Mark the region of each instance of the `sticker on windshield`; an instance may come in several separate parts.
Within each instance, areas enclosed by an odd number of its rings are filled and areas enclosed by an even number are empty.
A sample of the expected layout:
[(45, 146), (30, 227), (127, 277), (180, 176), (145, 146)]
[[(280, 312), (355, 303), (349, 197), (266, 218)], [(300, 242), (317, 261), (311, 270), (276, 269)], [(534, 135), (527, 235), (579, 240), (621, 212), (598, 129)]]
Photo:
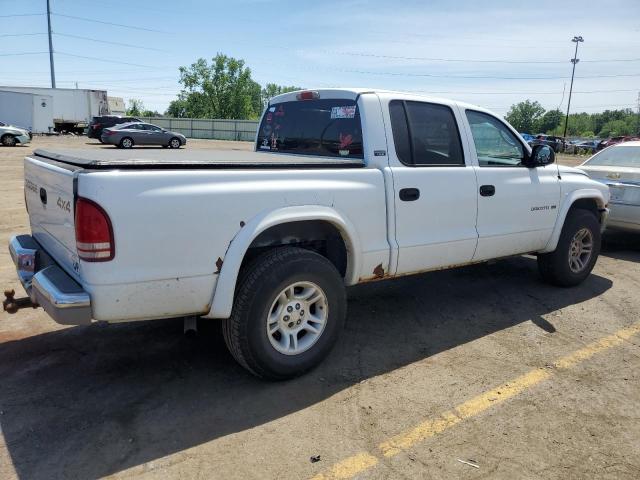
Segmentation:
[(274, 106), (273, 106), (269, 108), (269, 112), (275, 112), (276, 107)]
[(351, 119), (355, 117), (356, 108), (355, 104), (351, 106), (340, 106), (332, 107), (331, 112), (331, 119)]

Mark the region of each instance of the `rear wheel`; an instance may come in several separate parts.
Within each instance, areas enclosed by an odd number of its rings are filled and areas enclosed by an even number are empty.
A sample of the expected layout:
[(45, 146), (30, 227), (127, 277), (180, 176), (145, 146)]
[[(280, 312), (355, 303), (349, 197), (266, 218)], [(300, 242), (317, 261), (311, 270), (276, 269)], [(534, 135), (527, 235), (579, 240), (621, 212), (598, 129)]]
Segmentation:
[(132, 139), (129, 137), (124, 137), (120, 142), (119, 144), (121, 148), (132, 148), (134, 144), (133, 139)]
[(179, 138), (175, 137), (171, 139), (169, 143), (169, 147), (172, 148), (177, 149), (175, 148), (180, 148), (181, 144), (181, 142)]
[(295, 247), (280, 247), (258, 256), (241, 276), (231, 317), (223, 322), (223, 330), (226, 344), (236, 360), (257, 377), (279, 380), (295, 377), (314, 367), (324, 359), (335, 343), (343, 326), (346, 310), (346, 296), (342, 278), (332, 263), (318, 253)]
[(18, 143), (16, 139), (13, 135), (9, 134), (5, 134), (1, 139), (1, 143), (5, 146), (14, 146)]
[(580, 209), (572, 210), (566, 219), (555, 252), (538, 255), (538, 265), (540, 273), (544, 280), (555, 285), (568, 287), (580, 284), (591, 272), (595, 264), (600, 251), (601, 242), (600, 223), (592, 212)]

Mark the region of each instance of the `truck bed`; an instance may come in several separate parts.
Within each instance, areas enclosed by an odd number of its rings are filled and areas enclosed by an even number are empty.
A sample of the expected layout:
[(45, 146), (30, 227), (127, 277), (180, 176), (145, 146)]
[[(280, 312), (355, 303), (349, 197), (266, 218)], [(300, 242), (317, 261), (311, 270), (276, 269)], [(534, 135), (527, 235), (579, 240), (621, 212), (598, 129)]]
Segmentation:
[(99, 147), (92, 149), (58, 149), (54, 150), (36, 149), (34, 153), (35, 158), (43, 158), (85, 169), (105, 170), (114, 169), (213, 169), (294, 168), (359, 168), (365, 165), (362, 159), (309, 156), (237, 150), (201, 150), (179, 149), (143, 148), (127, 150), (108, 147)]

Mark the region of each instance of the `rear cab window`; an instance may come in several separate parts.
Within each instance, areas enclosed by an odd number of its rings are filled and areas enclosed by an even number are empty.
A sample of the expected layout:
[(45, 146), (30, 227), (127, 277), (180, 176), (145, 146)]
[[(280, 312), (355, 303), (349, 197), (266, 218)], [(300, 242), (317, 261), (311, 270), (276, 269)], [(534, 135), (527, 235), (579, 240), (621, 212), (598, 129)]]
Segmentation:
[(363, 146), (362, 127), (359, 109), (355, 100), (343, 99), (317, 99), (282, 102), (270, 105), (263, 116), (258, 132), (256, 148), (258, 151), (321, 156), (354, 159), (363, 159)]
[(423, 167), (428, 166), (465, 166), (465, 162), (461, 140), (456, 120), (452, 110), (449, 106), (433, 103), (413, 101), (392, 100), (389, 104), (389, 110), (396, 154), (401, 162), (407, 166)]

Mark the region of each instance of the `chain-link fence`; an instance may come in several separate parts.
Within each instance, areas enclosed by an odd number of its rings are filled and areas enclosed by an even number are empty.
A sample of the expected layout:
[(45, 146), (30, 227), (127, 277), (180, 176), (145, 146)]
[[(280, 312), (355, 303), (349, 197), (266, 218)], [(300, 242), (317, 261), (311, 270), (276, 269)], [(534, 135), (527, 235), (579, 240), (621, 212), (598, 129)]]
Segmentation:
[(172, 131), (178, 132), (189, 138), (252, 141), (254, 140), (258, 126), (258, 121), (250, 120), (201, 119), (185, 118), (155, 117), (146, 117), (140, 119), (144, 121)]

